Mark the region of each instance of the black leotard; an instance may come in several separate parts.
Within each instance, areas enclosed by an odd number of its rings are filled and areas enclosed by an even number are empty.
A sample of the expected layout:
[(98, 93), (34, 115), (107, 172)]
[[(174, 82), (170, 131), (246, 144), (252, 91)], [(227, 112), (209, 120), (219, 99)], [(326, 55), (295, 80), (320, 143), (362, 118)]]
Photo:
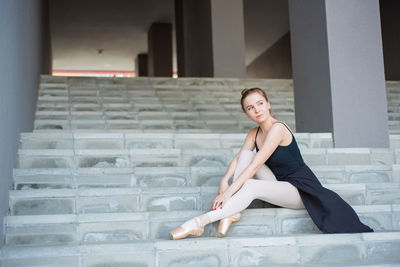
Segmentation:
[[(295, 172), (300, 168), (304, 166), (304, 161), (301, 155), (295, 138), (292, 133), (292, 140), (290, 144), (286, 146), (279, 145), (276, 149), (271, 155), (265, 163), (271, 170), (275, 175), (275, 176), (280, 178), (288, 175)], [(258, 149), (259, 150), (257, 145), (256, 140), (260, 127), (259, 127), (256, 134), (255, 141), (255, 146), (258, 153)], [(282, 124), (286, 126), (290, 132), (290, 130), (283, 122)]]
[[(371, 228), (361, 223), (357, 215), (350, 205), (347, 204), (339, 195), (332, 191), (323, 187), (317, 178), (308, 166), (304, 162), (299, 150), (297, 143), (292, 133), (292, 142), (287, 146), (278, 146), (276, 149), (265, 163), (271, 170), (279, 181), (285, 181), (290, 183), (297, 188), (304, 204), (310, 216), (319, 229), (325, 233), (347, 233), (374, 232)], [(257, 146), (255, 137), (255, 146), (258, 153), (259, 148)], [(282, 122), (278, 122), (283, 124), (291, 132), (288, 126)], [(256, 135), (257, 136), (260, 128), (258, 128)]]

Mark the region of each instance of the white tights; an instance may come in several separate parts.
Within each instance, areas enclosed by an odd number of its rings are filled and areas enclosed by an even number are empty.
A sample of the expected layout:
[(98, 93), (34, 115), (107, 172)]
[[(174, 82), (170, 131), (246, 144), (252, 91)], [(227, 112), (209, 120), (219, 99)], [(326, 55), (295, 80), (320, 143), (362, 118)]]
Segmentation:
[[(278, 206), (295, 209), (303, 209), (304, 205), (296, 187), (289, 183), (277, 180), (271, 170), (264, 164), (257, 172), (255, 176), (258, 179), (248, 179), (243, 185), (226, 203), (222, 209), (218, 209), (207, 213), (210, 223), (214, 222), (242, 211), (248, 207), (254, 199), (259, 199)], [(252, 161), (255, 155), (254, 151), (247, 150), (243, 150), (240, 154), (234, 174), (233, 182)]]
[[(258, 179), (248, 179), (238, 191), (227, 201), (222, 209), (218, 208), (218, 209), (196, 217), (184, 223), (182, 226), (188, 229), (194, 228), (199, 225), (205, 225), (222, 219), (240, 212), (247, 208), (254, 199), (259, 199), (278, 206), (295, 209), (303, 209), (304, 205), (298, 192), (297, 188), (288, 182), (278, 181), (270, 169), (265, 164), (257, 171), (255, 177)], [(237, 166), (234, 173), (233, 182), (252, 161), (255, 155), (254, 151), (247, 150), (243, 150), (240, 154), (238, 159)]]

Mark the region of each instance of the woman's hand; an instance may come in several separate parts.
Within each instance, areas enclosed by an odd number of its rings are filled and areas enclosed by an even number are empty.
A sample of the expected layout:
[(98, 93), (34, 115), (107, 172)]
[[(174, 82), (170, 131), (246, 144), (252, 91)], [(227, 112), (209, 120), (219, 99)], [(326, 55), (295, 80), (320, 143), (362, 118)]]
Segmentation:
[(228, 182), (223, 180), (221, 180), (220, 185), (218, 191), (218, 195), (219, 195), (225, 192), (229, 186)]
[(232, 196), (229, 192), (229, 190), (225, 190), (224, 193), (220, 194), (214, 199), (213, 203), (212, 210), (216, 210), (217, 208), (221, 208), (221, 210), (226, 203), (231, 197)]

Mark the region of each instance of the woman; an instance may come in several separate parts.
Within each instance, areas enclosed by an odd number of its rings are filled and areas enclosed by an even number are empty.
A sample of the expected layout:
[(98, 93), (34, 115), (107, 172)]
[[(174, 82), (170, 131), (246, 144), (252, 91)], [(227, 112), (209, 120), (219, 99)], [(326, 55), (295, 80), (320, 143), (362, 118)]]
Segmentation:
[[(306, 208), (313, 221), (323, 233), (346, 233), (373, 232), (371, 228), (361, 223), (355, 211), (337, 194), (323, 187), (308, 166), (304, 163), (295, 139), (291, 131), (287, 125), (275, 119), (271, 114), (269, 101), (264, 91), (259, 88), (243, 89), (241, 101), (242, 108), (249, 118), (260, 126), (252, 129), (248, 134), (239, 152), (233, 159), (220, 183), (218, 195), (213, 202), (212, 211), (194, 218), (177, 227), (170, 232), (170, 239), (181, 239), (189, 235), (200, 236), (203, 232), (206, 224), (221, 220), (216, 234), (220, 237), (224, 237), (231, 224), (240, 220), (240, 212), (247, 208), (254, 199), (260, 199), (285, 208), (300, 209)], [(230, 186), (228, 182), (233, 175), (233, 181)], [(252, 152), (255, 147), (257, 153)], [(254, 175), (257, 179), (252, 179)]]

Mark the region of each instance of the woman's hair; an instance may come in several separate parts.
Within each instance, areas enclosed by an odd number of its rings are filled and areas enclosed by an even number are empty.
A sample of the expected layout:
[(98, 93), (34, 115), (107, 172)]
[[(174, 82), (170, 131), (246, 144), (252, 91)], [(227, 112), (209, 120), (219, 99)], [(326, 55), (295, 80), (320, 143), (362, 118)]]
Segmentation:
[(241, 93), (242, 97), (241, 98), (241, 103), (242, 109), (245, 113), (246, 112), (243, 105), (244, 99), (249, 95), (253, 93), (258, 93), (265, 98), (268, 103), (269, 101), (269, 100), (266, 94), (262, 89), (258, 88), (249, 88), (251, 89), (246, 88), (244, 89), (243, 89)]

